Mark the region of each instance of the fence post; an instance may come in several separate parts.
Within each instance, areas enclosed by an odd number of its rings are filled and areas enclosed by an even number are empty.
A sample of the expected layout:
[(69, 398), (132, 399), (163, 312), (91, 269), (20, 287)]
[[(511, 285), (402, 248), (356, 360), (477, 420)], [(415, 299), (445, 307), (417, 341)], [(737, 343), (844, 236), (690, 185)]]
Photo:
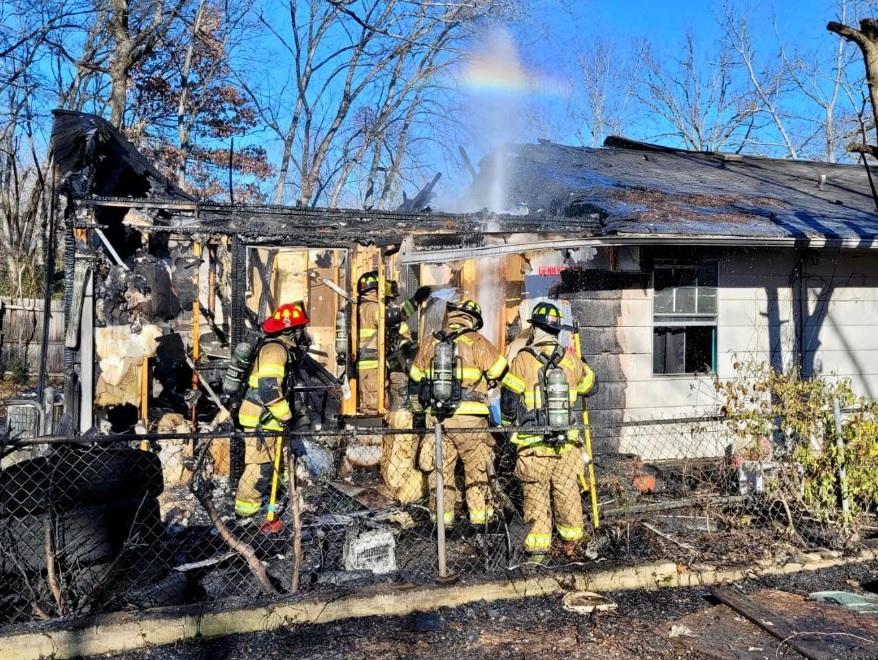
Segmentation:
[(43, 393), (43, 408), (44, 414), (41, 431), (42, 435), (51, 436), (54, 430), (54, 412), (55, 388), (51, 386), (45, 386)]
[(839, 401), (837, 395), (833, 399), (833, 410), (836, 434), (836, 446), (839, 457), (838, 475), (841, 497), (842, 512), (847, 517), (850, 507), (847, 494), (845, 461), (842, 419)]
[(444, 499), (443, 447), (443, 436), (441, 423), (437, 418), (434, 424), (435, 463), (436, 477), (436, 488), (435, 492), (436, 504), (435, 511), (436, 517), (438, 572), (439, 578), (443, 579), (447, 577), (445, 528), (444, 518), (444, 510), (445, 506)]

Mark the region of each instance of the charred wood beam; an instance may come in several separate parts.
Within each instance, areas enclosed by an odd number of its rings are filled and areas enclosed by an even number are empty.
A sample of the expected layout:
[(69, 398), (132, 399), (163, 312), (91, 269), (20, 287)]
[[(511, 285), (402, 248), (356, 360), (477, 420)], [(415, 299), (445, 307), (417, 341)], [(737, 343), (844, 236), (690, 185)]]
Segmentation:
[(233, 347), (244, 340), (245, 333), (245, 297), (247, 284), (246, 261), (246, 246), (239, 236), (233, 236), (231, 248), (232, 266), (231, 289), (231, 338)]

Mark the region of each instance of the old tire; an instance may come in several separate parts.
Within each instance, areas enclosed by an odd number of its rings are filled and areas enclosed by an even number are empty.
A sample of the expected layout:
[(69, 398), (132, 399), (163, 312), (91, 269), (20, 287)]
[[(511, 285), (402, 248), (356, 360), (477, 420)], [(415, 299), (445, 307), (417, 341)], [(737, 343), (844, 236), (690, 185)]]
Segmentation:
[(0, 473), (0, 517), (44, 513), (50, 509), (59, 512), (115, 501), (139, 500), (144, 497), (157, 497), (163, 490), (161, 464), (158, 456), (152, 453), (124, 447), (118, 448), (91, 447), (87, 449), (64, 448), (53, 454), (15, 464)]
[(54, 523), (54, 543), (58, 569), (63, 573), (112, 561), (122, 552), (126, 542), (139, 550), (155, 547), (163, 531), (157, 498), (147, 496), (140, 500), (126, 500), (51, 514), (47, 513), (0, 518), (0, 574), (18, 574), (44, 571), (46, 567), (45, 529)]

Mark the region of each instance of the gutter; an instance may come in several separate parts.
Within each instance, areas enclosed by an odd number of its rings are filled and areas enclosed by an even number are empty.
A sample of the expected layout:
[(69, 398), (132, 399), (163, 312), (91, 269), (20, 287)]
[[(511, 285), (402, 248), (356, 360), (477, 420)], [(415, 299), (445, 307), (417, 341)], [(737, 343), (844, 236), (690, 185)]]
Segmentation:
[(443, 263), (479, 257), (489, 257), (549, 250), (577, 249), (587, 247), (662, 246), (744, 247), (755, 248), (877, 250), (878, 246), (878, 237), (867, 239), (847, 239), (792, 237), (687, 236), (646, 234), (640, 235), (626, 235), (544, 240), (495, 244), (478, 247), (453, 248), (432, 250), (414, 248), (410, 237), (403, 242), (399, 263), (405, 265)]

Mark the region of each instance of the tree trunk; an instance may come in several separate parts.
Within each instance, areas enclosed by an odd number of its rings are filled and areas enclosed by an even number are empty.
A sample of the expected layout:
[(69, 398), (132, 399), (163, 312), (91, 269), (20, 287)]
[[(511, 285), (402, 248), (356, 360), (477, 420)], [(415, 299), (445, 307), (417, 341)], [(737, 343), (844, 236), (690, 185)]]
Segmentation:
[(179, 146), (179, 162), (177, 168), (177, 183), (180, 188), (185, 188), (185, 184), (188, 158), (190, 150), (190, 131), (189, 124), (186, 120), (186, 115), (189, 98), (189, 76), (191, 71), (195, 48), (202, 22), (206, 0), (200, 0), (192, 28), (190, 40), (185, 55), (181, 75), (181, 90), (177, 110), (177, 119)]
[[(872, 110), (874, 126), (878, 127), (878, 19), (867, 18), (860, 21), (860, 29), (858, 30), (842, 23), (834, 22), (827, 23), (827, 30), (836, 34), (848, 41), (856, 44), (860, 49), (864, 61), (866, 78)], [(863, 144), (849, 146), (850, 151), (867, 153), (878, 159), (878, 146)]]
[(127, 89), (130, 65), (132, 45), (129, 30), (129, 11), (128, 0), (111, 0), (111, 17), (109, 23), (109, 29), (115, 41), (113, 59), (109, 69), (111, 84), (110, 101), (112, 125), (120, 129), (123, 125), (127, 99)]
[(284, 192), (289, 172), (290, 165), (292, 157), (292, 152), (298, 121), (297, 113), (294, 113), (289, 129), (283, 140), (283, 149), (282, 156), (278, 171), (278, 176), (273, 195), (273, 203), (279, 205), (283, 203)]

